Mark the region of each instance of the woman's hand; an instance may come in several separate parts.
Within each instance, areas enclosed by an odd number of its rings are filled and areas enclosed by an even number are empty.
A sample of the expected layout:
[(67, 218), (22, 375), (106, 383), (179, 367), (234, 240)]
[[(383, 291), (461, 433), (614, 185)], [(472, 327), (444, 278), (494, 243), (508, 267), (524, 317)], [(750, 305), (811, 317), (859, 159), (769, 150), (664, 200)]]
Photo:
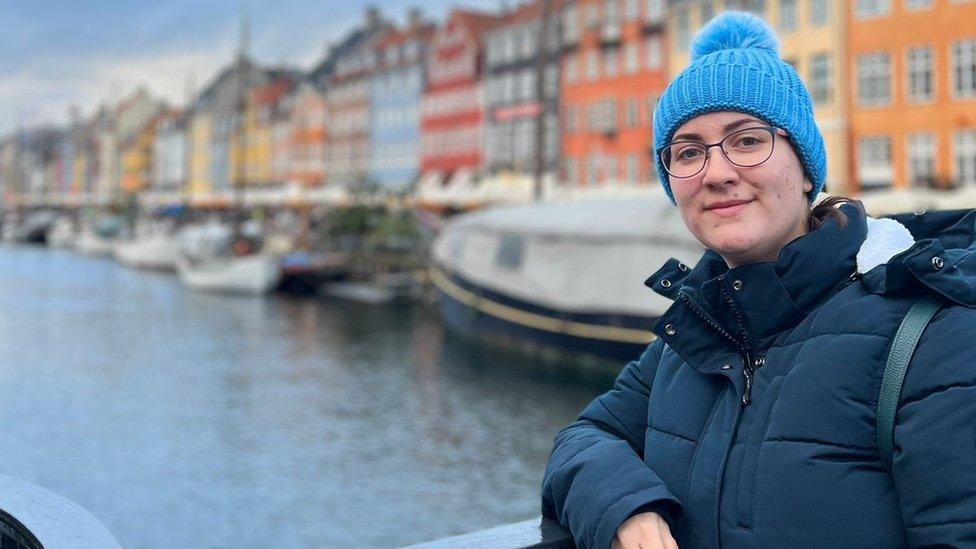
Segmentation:
[(617, 533), (612, 545), (612, 549), (678, 549), (678, 545), (672, 536), (667, 522), (657, 513), (645, 512), (633, 516), (628, 519), (618, 528)]

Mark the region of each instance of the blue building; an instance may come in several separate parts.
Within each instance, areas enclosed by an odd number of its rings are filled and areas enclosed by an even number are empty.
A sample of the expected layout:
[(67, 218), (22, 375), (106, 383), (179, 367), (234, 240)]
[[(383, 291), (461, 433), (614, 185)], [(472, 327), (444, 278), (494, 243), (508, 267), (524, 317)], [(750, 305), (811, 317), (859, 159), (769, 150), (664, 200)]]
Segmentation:
[(377, 43), (377, 68), (371, 77), (370, 88), (370, 154), (367, 178), (369, 182), (389, 190), (404, 190), (418, 178), (420, 170), (420, 107), (425, 87), (425, 63), (427, 46), (435, 30), (435, 25), (422, 22), (419, 10), (410, 9), (407, 27), (390, 32)]

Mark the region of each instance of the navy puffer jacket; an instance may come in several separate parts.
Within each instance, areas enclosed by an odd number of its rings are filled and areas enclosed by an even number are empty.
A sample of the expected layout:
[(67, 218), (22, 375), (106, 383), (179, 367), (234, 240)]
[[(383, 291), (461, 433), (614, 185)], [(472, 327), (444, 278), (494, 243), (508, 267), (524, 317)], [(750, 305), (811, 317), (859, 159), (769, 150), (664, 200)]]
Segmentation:
[[(576, 422), (558, 433), (543, 482), (543, 513), (569, 527), (580, 547), (609, 547), (620, 524), (638, 511), (653, 510), (665, 516), (681, 549), (722, 547), (976, 547), (976, 212), (939, 212), (895, 217), (909, 245), (891, 249), (886, 263), (867, 269), (864, 258), (893, 247), (882, 229), (893, 222), (868, 220), (854, 204), (842, 208), (851, 220), (844, 229), (834, 220), (786, 245), (777, 261), (728, 269), (720, 256), (709, 251), (692, 270), (672, 259), (647, 284), (675, 301), (654, 327), (658, 339), (621, 373), (612, 389), (589, 405)], [(909, 307), (924, 295), (935, 296), (944, 304), (922, 335), (905, 380), (896, 418), (894, 462), (890, 471), (880, 457), (875, 431), (880, 382), (892, 337)]]

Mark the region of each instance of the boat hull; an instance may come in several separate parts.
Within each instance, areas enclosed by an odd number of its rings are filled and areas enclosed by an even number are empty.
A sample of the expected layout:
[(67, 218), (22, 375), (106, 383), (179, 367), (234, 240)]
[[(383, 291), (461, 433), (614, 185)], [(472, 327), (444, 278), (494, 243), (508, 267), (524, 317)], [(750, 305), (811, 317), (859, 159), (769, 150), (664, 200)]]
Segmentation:
[(607, 313), (584, 313), (560, 311), (535, 304), (481, 287), (442, 267), (433, 267), (431, 273), (431, 278), (438, 293), (440, 312), (448, 328), (466, 337), (531, 353), (550, 354), (576, 354), (593, 355), (604, 359), (628, 361), (638, 357), (654, 337), (650, 330), (657, 318), (652, 317)]
[(216, 293), (222, 293), (246, 295), (261, 295), (269, 293), (279, 282), (281, 275), (280, 261), (276, 257), (262, 254), (256, 254), (250, 256), (206, 259), (198, 262), (192, 262), (185, 256), (179, 255), (176, 262), (177, 271), (180, 281), (187, 287), (194, 290)]
[(176, 260), (178, 253), (178, 245), (174, 237), (160, 235), (132, 241), (121, 242), (115, 245), (113, 252), (115, 258), (120, 264), (136, 269), (172, 272), (176, 271)]

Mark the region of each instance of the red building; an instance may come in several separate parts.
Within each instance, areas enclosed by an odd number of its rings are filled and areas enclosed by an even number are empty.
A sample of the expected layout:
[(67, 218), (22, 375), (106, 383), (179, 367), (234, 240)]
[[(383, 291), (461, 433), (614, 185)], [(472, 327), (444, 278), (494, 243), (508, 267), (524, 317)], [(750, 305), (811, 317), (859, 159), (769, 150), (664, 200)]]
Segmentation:
[(482, 84), (484, 33), (501, 23), (502, 18), (496, 15), (455, 9), (444, 23), (437, 29), (427, 53), (427, 87), (421, 107), (421, 172), (426, 175), (437, 173), (446, 178), (461, 168), (480, 169), (484, 163), (483, 144), (485, 127)]

